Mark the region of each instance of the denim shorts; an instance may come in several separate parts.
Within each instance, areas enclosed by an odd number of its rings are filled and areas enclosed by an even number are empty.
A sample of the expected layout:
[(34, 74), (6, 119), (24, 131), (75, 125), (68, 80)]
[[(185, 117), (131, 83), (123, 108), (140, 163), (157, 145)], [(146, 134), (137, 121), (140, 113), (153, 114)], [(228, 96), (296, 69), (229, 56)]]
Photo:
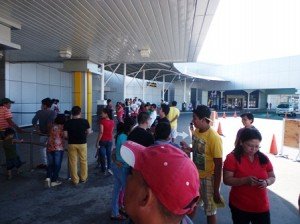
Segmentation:
[(10, 170), (14, 168), (14, 167), (19, 168), (22, 164), (22, 162), (21, 162), (19, 157), (17, 157), (13, 159), (6, 160), (6, 164), (7, 170)]

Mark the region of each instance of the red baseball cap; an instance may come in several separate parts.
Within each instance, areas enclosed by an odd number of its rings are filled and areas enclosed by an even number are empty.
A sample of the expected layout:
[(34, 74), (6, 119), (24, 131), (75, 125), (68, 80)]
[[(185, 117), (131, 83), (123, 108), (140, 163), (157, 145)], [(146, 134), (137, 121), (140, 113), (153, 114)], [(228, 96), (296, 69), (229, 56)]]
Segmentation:
[(184, 152), (177, 148), (169, 144), (158, 145), (147, 147), (143, 146), (131, 141), (126, 141), (121, 148), (121, 155), (125, 162), (133, 168), (141, 173), (145, 181), (159, 200), (168, 210), (174, 214), (181, 215), (192, 212), (198, 200), (200, 187), (199, 176), (196, 166)]

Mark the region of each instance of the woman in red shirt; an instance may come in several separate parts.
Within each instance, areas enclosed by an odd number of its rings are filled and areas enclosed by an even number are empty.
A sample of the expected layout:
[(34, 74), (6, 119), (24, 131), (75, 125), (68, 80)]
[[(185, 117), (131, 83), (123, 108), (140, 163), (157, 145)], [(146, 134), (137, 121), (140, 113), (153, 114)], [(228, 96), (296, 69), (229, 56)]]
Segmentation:
[(116, 109), (117, 118), (118, 122), (122, 122), (122, 123), (124, 122), (123, 118), (124, 114), (124, 109), (121, 102), (117, 102)]
[(245, 128), (241, 133), (238, 143), (232, 153), (228, 154), (224, 163), (223, 172), (223, 182), (227, 185), (232, 186), (229, 198), (229, 205), (231, 209), (233, 224), (249, 224), (250, 222), (253, 224), (270, 224), (269, 199), (268, 201), (267, 187), (275, 182), (275, 177), (272, 165), (267, 156), (259, 151), (260, 146), (259, 145), (262, 139), (260, 132), (256, 129)]
[[(108, 172), (112, 175), (111, 166), (111, 154), (113, 135), (114, 125), (114, 121), (109, 118), (109, 109), (105, 108), (102, 111), (100, 123), (99, 134), (96, 143), (96, 147), (99, 151), (98, 150), (98, 154), (100, 157), (101, 171), (104, 173)], [(106, 161), (107, 159), (107, 171), (105, 165)]]

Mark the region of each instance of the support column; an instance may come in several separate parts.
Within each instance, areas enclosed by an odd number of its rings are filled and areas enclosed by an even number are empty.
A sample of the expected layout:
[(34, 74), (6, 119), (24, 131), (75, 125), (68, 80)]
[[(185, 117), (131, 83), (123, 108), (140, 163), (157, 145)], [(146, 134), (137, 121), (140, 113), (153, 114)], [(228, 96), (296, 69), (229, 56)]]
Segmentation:
[(105, 80), (105, 64), (103, 63), (99, 64), (101, 65), (100, 76), (101, 76), (100, 83), (100, 100), (97, 101), (97, 115), (99, 118), (103, 109), (106, 105), (106, 101), (104, 100)]
[(92, 123), (92, 104), (93, 106), (92, 97), (92, 73), (88, 71), (87, 74), (87, 120), (88, 120), (91, 125)]
[(186, 78), (184, 78), (184, 91), (183, 100), (185, 104), (186, 102)]
[[(0, 99), (5, 98), (3, 97), (8, 97), (10, 96), (6, 94), (7, 90), (6, 92), (7, 86), (5, 84), (6, 77), (5, 74), (5, 61), (4, 56), (0, 57)], [(1, 50), (0, 52), (1, 54)], [(12, 100), (14, 100), (13, 98)]]
[(223, 104), (225, 103), (224, 96), (224, 91), (220, 91), (220, 99), (221, 97), (220, 104), (221, 104), (219, 108), (222, 110), (223, 108)]
[(126, 63), (124, 63), (123, 79), (123, 98), (126, 99), (127, 92), (126, 89), (127, 85), (126, 87), (126, 66), (127, 68)]
[(104, 69), (104, 63), (101, 63), (101, 85), (100, 100), (103, 101), (104, 99), (104, 94), (105, 82), (104, 78), (105, 80)]
[(74, 106), (78, 106), (82, 108), (82, 93), (83, 89), (82, 82), (82, 73), (80, 72), (74, 72), (74, 83), (73, 100), (73, 104)]
[(249, 109), (250, 97), (250, 93), (254, 91), (251, 90), (245, 90), (243, 91), (247, 92), (247, 109)]
[(143, 70), (143, 74), (142, 87), (142, 99), (144, 103), (145, 101), (145, 70)]
[(163, 78), (162, 89), (163, 89), (162, 93), (163, 91), (162, 100), (165, 101), (165, 76), (164, 74), (162, 78)]

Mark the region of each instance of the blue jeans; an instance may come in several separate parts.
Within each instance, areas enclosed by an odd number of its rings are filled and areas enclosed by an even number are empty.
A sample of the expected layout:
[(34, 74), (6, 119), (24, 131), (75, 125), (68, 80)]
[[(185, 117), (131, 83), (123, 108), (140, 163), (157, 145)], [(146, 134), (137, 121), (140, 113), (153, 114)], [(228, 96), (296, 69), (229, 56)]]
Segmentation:
[(105, 161), (105, 156), (107, 160), (107, 169), (110, 169), (111, 167), (111, 157), (112, 141), (100, 141), (99, 144), (100, 147), (99, 150), (100, 159), (101, 169), (102, 172), (105, 172), (106, 168), (105, 166), (106, 162)]
[(129, 172), (129, 168), (128, 166), (124, 167), (125, 166), (120, 167), (116, 167), (118, 166), (114, 163), (112, 165), (113, 176), (114, 178), (114, 184), (112, 196), (112, 216), (118, 216), (119, 214), (119, 196), (121, 191), (125, 189), (126, 184), (126, 180)]
[(61, 165), (63, 157), (63, 155), (64, 151), (60, 150), (60, 151), (47, 152), (47, 160), (48, 164), (47, 169), (47, 178), (50, 178), (52, 182), (57, 181), (59, 174), (60, 168), (61, 170)]

